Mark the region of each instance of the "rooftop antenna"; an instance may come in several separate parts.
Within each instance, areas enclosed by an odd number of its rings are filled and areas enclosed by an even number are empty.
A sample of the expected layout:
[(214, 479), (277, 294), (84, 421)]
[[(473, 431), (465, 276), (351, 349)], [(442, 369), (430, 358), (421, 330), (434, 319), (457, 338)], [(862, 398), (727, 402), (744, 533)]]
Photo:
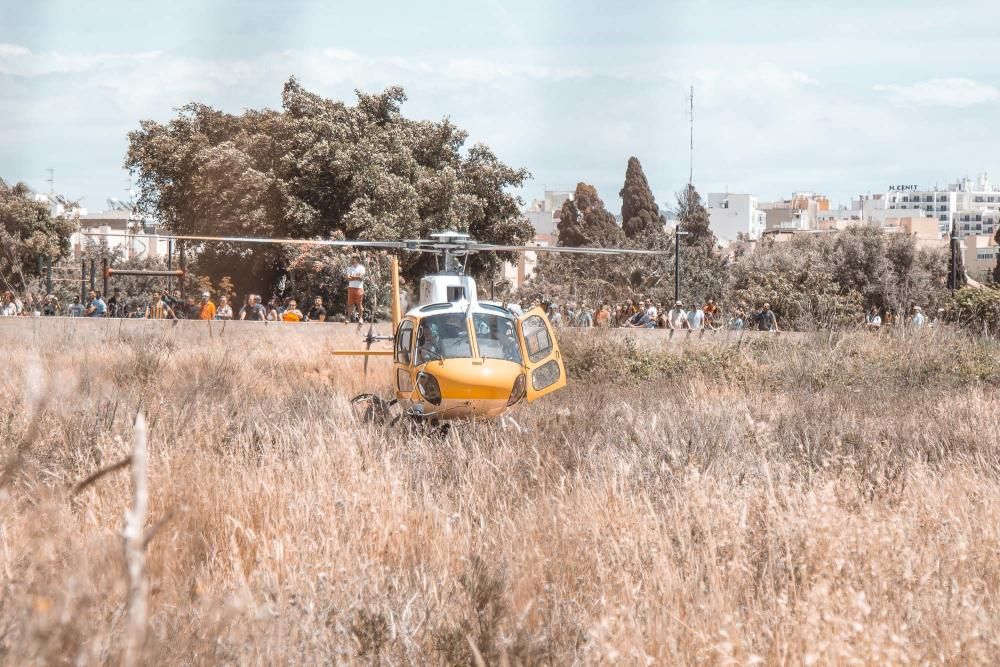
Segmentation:
[(50, 186), (50, 193), (49, 191), (50, 196), (54, 194), (54, 171), (51, 167), (44, 170), (48, 172), (48, 177), (46, 180)]

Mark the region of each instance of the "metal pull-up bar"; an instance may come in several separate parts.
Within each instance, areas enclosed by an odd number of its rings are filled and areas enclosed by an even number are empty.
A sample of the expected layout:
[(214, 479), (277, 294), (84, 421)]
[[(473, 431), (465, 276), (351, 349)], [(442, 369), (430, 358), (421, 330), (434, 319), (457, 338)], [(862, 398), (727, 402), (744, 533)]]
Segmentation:
[(163, 270), (118, 269), (112, 268), (109, 261), (106, 257), (102, 259), (103, 293), (106, 295), (108, 292), (110, 278), (115, 275), (130, 276), (138, 276), (178, 278), (181, 292), (181, 299), (185, 298), (186, 294), (184, 279), (186, 272), (186, 261), (183, 243), (180, 246), (180, 269), (176, 270), (169, 269)]

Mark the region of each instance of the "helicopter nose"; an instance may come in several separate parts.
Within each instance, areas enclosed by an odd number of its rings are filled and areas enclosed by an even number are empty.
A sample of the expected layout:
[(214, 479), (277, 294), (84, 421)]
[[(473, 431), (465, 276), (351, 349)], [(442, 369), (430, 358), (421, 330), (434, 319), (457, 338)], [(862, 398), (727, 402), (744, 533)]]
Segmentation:
[(497, 360), (485, 360), (477, 362), (470, 360), (449, 360), (445, 365), (431, 364), (424, 371), (436, 377), (440, 387), (442, 396), (446, 399), (457, 400), (508, 400), (517, 377), (524, 371), (521, 365), (512, 362)]

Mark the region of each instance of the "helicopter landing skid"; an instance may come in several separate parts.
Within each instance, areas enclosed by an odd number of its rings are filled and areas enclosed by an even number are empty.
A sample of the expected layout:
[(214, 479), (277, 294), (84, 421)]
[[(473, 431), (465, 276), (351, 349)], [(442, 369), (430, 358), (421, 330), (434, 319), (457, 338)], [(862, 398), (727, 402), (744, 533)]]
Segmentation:
[(382, 398), (375, 394), (368, 393), (364, 393), (356, 396), (351, 399), (351, 404), (352, 410), (356, 417), (361, 421), (371, 423), (386, 423), (391, 421), (394, 417), (392, 408), (399, 402), (395, 399), (387, 400)]

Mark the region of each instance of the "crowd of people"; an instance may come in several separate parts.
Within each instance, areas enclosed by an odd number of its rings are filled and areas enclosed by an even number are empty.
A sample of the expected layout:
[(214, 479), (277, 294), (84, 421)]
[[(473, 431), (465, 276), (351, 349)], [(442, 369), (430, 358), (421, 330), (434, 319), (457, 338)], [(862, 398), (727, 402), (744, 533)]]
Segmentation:
[(764, 331), (779, 331), (777, 317), (767, 302), (759, 310), (749, 313), (738, 311), (726, 316), (713, 298), (692, 303), (688, 308), (680, 299), (669, 307), (664, 303), (641, 297), (626, 302), (615, 304), (608, 302), (592, 305), (585, 301), (577, 302), (572, 301), (561, 305), (548, 304), (549, 319), (557, 326), (569, 327), (640, 328), (679, 330), (728, 329), (738, 330), (753, 329)]
[[(248, 294), (240, 307), (234, 308), (228, 295), (220, 295), (217, 304), (206, 290), (198, 299), (184, 298), (180, 290), (156, 290), (143, 302), (129, 297), (116, 287), (109, 299), (92, 289), (84, 301), (77, 296), (66, 306), (59, 304), (52, 294), (38, 300), (29, 294), (22, 300), (9, 291), (4, 292), (0, 304), (0, 317), (31, 316), (49, 316), (166, 319), (270, 321), (293, 322), (325, 322), (331, 318), (323, 296), (315, 296), (309, 305), (301, 307), (295, 298), (274, 297), (265, 304), (259, 294)], [(713, 298), (695, 302), (688, 308), (678, 299), (669, 309), (664, 303), (641, 297), (616, 305), (606, 302), (592, 306), (586, 301), (561, 304), (545, 303), (549, 320), (558, 327), (636, 328), (698, 331), (708, 329), (779, 331), (778, 320), (769, 303), (750, 313), (738, 310), (727, 317)], [(873, 306), (865, 315), (864, 326), (874, 332), (901, 322), (918, 329), (944, 319), (942, 310), (932, 322), (919, 306), (913, 306), (911, 315), (902, 320), (895, 311)], [(348, 276), (349, 285), (347, 304), (347, 318), (358, 322), (364, 318), (363, 266), (360, 272), (352, 269)], [(537, 300), (523, 309), (543, 304)]]
[(38, 300), (29, 294), (22, 300), (9, 291), (4, 292), (0, 306), (0, 317), (31, 316), (48, 316), (120, 318), (171, 319), (272, 321), (301, 322), (306, 321), (325, 322), (328, 315), (322, 296), (315, 297), (309, 307), (301, 309), (296, 299), (275, 297), (265, 304), (259, 295), (249, 294), (240, 308), (234, 309), (227, 295), (221, 295), (216, 303), (209, 292), (202, 292), (199, 299), (183, 298), (180, 290), (153, 291), (147, 300), (143, 301), (128, 297), (117, 287), (109, 298), (92, 289), (83, 303), (78, 296), (64, 307), (52, 294)]
[[(325, 322), (329, 318), (323, 296), (315, 296), (309, 306), (301, 308), (296, 298), (275, 296), (265, 304), (259, 294), (248, 294), (240, 307), (235, 310), (229, 294), (219, 295), (217, 304), (208, 291), (201, 292), (199, 299), (183, 296), (182, 290), (155, 290), (146, 298), (129, 297), (119, 288), (115, 288), (110, 298), (95, 290), (90, 290), (85, 300), (75, 295), (70, 303), (63, 305), (51, 294), (39, 299), (29, 292), (23, 299), (9, 291), (4, 292), (0, 306), (0, 317), (33, 316), (51, 316), (117, 318), (272, 321), (295, 322)], [(366, 270), (358, 255), (353, 255), (345, 274), (347, 285), (347, 313), (349, 318), (361, 321), (364, 317), (364, 281)]]

